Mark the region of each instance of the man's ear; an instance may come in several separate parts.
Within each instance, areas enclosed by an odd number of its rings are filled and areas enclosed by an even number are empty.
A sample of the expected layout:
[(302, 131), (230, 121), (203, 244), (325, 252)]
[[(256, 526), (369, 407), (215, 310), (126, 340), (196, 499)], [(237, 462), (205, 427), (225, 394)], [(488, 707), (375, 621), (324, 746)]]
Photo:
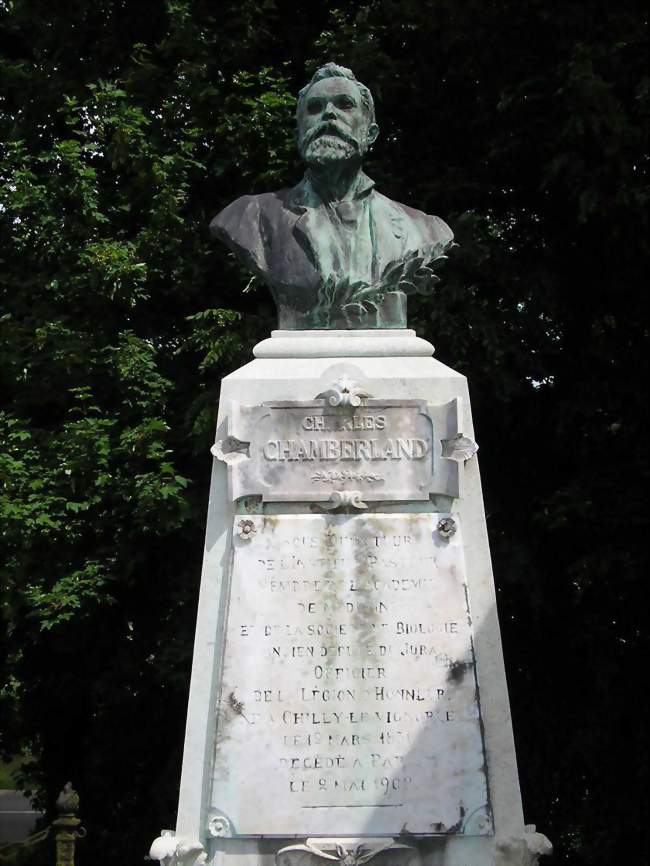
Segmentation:
[(379, 128), (376, 123), (372, 123), (368, 128), (367, 137), (367, 141), (368, 147), (372, 146), (376, 140), (379, 134)]

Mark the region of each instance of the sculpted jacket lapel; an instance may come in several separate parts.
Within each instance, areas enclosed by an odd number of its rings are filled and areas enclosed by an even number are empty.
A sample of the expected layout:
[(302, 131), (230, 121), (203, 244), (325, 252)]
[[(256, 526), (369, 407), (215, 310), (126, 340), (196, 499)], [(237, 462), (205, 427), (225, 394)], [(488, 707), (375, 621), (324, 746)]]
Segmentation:
[(298, 185), (292, 188), (287, 199), (287, 209), (286, 213), (290, 240), (298, 243), (305, 253), (312, 271), (309, 275), (309, 284), (313, 285), (319, 281), (316, 258), (315, 245), (312, 240), (315, 236), (317, 227), (314, 217), (314, 212), (320, 201), (316, 196), (306, 178), (304, 176)]
[(377, 274), (376, 279), (380, 278), (387, 266), (403, 256), (406, 248), (407, 229), (405, 225), (405, 214), (391, 200), (374, 191), (371, 202), (371, 213), (374, 253), (376, 261)]
[[(308, 172), (301, 182), (291, 190), (287, 200), (289, 219), (293, 221), (292, 231), (295, 239), (305, 251), (320, 280), (324, 268), (326, 277), (336, 259), (335, 252), (327, 248), (329, 244), (338, 248), (339, 240), (334, 234), (331, 221), (327, 211), (328, 206), (315, 189)], [(360, 171), (353, 197), (341, 203), (332, 205), (337, 215), (344, 222), (348, 221), (354, 224), (354, 216), (360, 217), (363, 212), (363, 202), (367, 197), (371, 203), (374, 196), (374, 182)]]

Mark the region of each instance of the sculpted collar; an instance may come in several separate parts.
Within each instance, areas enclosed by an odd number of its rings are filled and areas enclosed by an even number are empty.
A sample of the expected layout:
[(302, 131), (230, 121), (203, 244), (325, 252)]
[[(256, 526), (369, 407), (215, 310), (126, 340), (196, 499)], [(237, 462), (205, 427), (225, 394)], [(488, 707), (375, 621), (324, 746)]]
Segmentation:
[[(310, 169), (308, 169), (300, 182), (290, 191), (289, 202), (291, 206), (303, 213), (307, 207), (318, 207), (324, 203), (322, 198), (318, 191), (317, 183)], [(357, 201), (371, 193), (376, 183), (361, 170), (356, 179), (351, 200)]]

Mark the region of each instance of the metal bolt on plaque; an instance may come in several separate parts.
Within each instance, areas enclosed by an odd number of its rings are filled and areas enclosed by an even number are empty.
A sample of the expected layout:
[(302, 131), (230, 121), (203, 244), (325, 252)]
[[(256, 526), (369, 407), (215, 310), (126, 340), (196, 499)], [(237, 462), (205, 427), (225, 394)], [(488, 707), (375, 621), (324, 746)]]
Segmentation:
[(244, 541), (249, 541), (256, 531), (255, 525), (253, 521), (248, 519), (243, 519), (237, 523), (237, 527), (236, 530), (239, 537)]
[(437, 529), (439, 535), (446, 539), (450, 538), (457, 532), (457, 526), (455, 520), (450, 517), (445, 517), (438, 522)]

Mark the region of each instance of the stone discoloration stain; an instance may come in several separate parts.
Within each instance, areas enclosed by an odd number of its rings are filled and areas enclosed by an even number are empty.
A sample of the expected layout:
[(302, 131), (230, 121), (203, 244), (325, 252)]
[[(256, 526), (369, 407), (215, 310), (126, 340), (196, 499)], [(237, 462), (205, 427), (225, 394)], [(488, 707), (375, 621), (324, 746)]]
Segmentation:
[(449, 665), (448, 678), (449, 683), (460, 684), (466, 675), (468, 673), (473, 670), (473, 664), (474, 663), (460, 660), (455, 660)]

